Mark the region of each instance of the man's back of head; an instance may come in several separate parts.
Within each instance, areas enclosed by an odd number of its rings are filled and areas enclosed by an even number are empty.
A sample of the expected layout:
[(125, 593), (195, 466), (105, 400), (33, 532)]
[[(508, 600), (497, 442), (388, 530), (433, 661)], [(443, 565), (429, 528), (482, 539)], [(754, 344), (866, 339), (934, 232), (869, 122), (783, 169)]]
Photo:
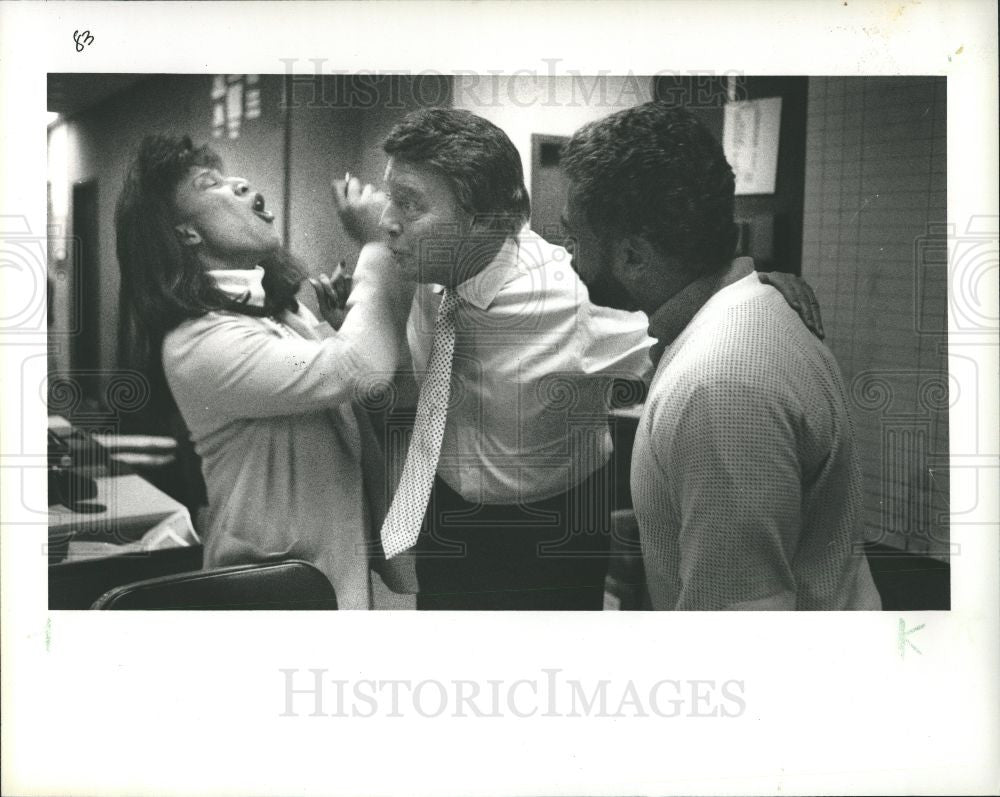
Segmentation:
[(697, 275), (724, 267), (733, 255), (736, 241), (733, 218), (734, 176), (720, 144), (704, 124), (686, 109), (654, 101), (612, 114), (578, 129), (565, 148), (561, 164), (571, 182), (574, 196), (597, 236), (608, 244), (629, 235), (643, 235), (661, 254)]

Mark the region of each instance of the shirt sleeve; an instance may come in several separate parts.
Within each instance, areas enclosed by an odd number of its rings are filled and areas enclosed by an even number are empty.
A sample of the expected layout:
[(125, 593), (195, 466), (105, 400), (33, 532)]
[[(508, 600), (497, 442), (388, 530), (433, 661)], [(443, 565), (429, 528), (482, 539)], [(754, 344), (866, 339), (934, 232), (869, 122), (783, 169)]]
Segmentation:
[(391, 299), (374, 285), (361, 285), (353, 292), (343, 327), (334, 336), (319, 340), (278, 336), (258, 319), (234, 314), (212, 313), (181, 326), (166, 337), (163, 350), (164, 369), (181, 410), (214, 424), (232, 419), (292, 415), (325, 409), (356, 398), (374, 382), (391, 383), (396, 367), (402, 323), (394, 323)]
[(631, 380), (650, 381), (653, 370), (648, 350), (657, 342), (647, 334), (649, 320), (643, 312), (630, 312), (597, 306), (584, 298), (577, 315), (581, 330), (580, 363), (584, 374)]
[(794, 609), (796, 592), (791, 566), (801, 533), (801, 476), (794, 417), (780, 395), (767, 395), (764, 385), (722, 381), (700, 387), (688, 393), (678, 413), (671, 438), (656, 448), (656, 461), (669, 476), (674, 506), (678, 508), (680, 586), (676, 610)]

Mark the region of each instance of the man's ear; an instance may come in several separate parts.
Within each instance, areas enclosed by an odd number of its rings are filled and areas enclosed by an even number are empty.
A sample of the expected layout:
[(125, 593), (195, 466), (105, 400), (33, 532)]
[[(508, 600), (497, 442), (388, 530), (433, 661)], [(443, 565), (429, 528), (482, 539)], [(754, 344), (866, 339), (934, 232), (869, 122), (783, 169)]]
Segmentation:
[(728, 251), (730, 252), (732, 257), (736, 257), (736, 255), (740, 241), (740, 228), (738, 224), (733, 223), (730, 229), (727, 244), (728, 242), (729, 247)]
[(196, 229), (186, 224), (179, 224), (174, 227), (174, 231), (178, 241), (183, 246), (196, 246), (202, 242), (202, 238)]
[(616, 246), (613, 259), (615, 272), (623, 277), (641, 277), (646, 274), (655, 261), (656, 255), (656, 250), (643, 236), (629, 235), (620, 240)]
[(487, 218), (482, 214), (467, 214), (464, 225), (460, 224), (460, 228), (464, 226), (463, 232), (470, 235), (481, 234), (486, 234), (489, 230), (489, 226)]
[(468, 235), (485, 236), (498, 236), (502, 238), (506, 238), (506, 234), (502, 232), (497, 232), (496, 217), (486, 214), (476, 214), (468, 213), (466, 221), (465, 229)]

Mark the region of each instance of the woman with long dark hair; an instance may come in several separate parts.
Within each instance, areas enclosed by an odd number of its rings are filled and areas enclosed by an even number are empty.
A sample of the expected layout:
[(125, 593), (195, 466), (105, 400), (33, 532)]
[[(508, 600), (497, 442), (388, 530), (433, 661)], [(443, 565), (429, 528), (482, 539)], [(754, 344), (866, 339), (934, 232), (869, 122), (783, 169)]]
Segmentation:
[[(144, 139), (125, 179), (116, 214), (117, 252), (121, 273), (122, 333), (158, 388), (176, 402), (201, 458), (209, 505), (205, 525), (205, 567), (291, 558), (311, 560), (332, 580), (341, 608), (370, 608), (369, 559), (384, 507), (384, 474), (370, 422), (351, 402), (392, 378), (413, 291), (396, 273), (387, 250), (380, 244), (367, 244), (359, 257), (346, 315), (338, 332), (320, 321), (294, 298), (306, 274), (282, 245), (264, 199), (242, 178), (224, 176), (220, 158), (207, 147), (194, 148), (189, 138), (153, 136)], [(335, 305), (333, 285), (324, 276), (317, 288), (324, 310)]]

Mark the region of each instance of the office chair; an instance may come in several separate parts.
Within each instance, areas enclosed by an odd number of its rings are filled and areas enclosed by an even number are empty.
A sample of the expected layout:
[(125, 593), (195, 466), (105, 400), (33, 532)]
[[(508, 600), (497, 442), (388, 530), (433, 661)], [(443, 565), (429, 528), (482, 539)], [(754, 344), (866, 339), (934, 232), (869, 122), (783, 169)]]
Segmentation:
[(289, 560), (280, 562), (223, 567), (150, 579), (117, 587), (105, 593), (93, 604), (92, 608), (110, 610), (331, 610), (337, 608), (335, 591), (326, 577), (315, 566), (303, 561)]
[(115, 587), (143, 580), (184, 572), (200, 571), (202, 567), (203, 545), (199, 544), (187, 547), (173, 548), (93, 559), (62, 562), (48, 566), (48, 609), (53, 610), (89, 610), (95, 600)]

